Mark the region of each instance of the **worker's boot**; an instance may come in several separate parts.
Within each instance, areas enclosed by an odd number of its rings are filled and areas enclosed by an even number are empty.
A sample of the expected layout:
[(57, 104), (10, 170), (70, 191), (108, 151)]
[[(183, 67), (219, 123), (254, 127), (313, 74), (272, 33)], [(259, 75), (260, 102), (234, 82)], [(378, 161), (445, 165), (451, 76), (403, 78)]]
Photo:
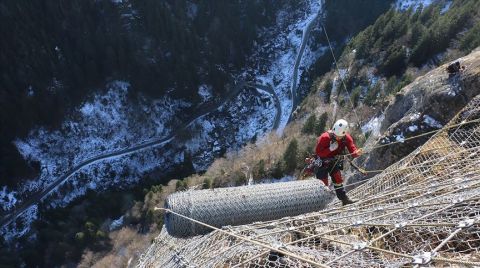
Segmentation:
[(341, 199), (342, 203), (343, 206), (355, 203), (356, 202), (358, 201), (354, 201), (348, 198), (348, 196), (345, 196), (345, 198)]
[(337, 197), (342, 203), (343, 206), (355, 203), (357, 201), (354, 201), (348, 198), (344, 189), (342, 185), (341, 189), (340, 187), (336, 189), (336, 193)]
[(341, 174), (339, 170), (337, 170), (331, 174), (335, 191), (336, 193), (337, 198), (341, 201), (343, 206), (355, 203), (355, 201), (350, 200), (346, 194), (345, 188), (343, 184), (343, 180)]

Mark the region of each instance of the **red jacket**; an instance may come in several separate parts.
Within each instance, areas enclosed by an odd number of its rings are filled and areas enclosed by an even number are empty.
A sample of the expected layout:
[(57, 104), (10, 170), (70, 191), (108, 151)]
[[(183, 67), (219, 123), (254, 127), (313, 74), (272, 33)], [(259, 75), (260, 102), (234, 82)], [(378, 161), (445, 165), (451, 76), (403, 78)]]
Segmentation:
[(330, 147), (331, 143), (337, 143), (337, 142), (333, 137), (333, 142), (331, 139), (331, 132), (327, 131), (320, 136), (317, 141), (316, 150), (315, 148), (316, 155), (323, 159), (328, 158), (332, 158), (341, 153), (346, 147), (350, 153), (354, 158), (359, 156), (355, 152), (357, 149), (355, 145), (352, 137), (348, 134), (339, 142), (338, 141), (338, 147), (334, 150), (332, 152)]

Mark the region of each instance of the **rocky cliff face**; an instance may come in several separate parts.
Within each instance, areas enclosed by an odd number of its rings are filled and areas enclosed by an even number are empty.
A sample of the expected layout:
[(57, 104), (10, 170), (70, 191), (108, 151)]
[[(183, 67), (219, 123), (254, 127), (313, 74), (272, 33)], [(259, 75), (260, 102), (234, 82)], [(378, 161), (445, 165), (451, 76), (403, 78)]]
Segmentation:
[[(413, 151), (427, 140), (432, 135), (410, 140), (404, 140), (410, 137), (438, 129), (444, 125), (468, 103), (472, 98), (480, 93), (480, 49), (477, 49), (470, 54), (459, 59), (460, 63), (466, 67), (464, 72), (454, 75), (449, 75), (445, 70), (448, 64), (443, 65), (418, 78), (399, 92), (390, 102), (385, 111), (381, 129), (382, 136), (366, 145), (367, 149), (378, 145), (399, 142), (392, 145), (373, 150), (357, 163), (364, 163), (366, 170), (373, 170), (384, 169)], [(351, 182), (358, 181), (366, 178), (357, 174), (351, 178)]]

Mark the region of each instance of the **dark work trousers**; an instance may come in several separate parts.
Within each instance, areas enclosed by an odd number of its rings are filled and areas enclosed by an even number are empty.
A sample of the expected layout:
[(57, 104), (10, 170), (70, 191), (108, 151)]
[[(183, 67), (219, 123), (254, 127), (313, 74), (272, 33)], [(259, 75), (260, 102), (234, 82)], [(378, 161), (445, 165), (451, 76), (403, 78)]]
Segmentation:
[(343, 170), (343, 160), (332, 159), (330, 160), (324, 160), (321, 167), (318, 168), (316, 172), (316, 178), (320, 180), (328, 187), (328, 175), (331, 176), (335, 191), (338, 199), (342, 200), (346, 199), (346, 194), (345, 190), (343, 186), (343, 179), (341, 174), (341, 170)]

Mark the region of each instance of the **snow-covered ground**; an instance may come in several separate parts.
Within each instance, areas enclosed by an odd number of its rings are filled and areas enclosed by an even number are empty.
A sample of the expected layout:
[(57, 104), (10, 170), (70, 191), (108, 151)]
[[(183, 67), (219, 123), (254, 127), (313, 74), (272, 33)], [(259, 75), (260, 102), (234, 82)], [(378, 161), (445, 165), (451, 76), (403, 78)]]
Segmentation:
[[(308, 42), (310, 38), (304, 38), (308, 26), (316, 20), (321, 13), (322, 3), (317, 0), (311, 0), (306, 2), (305, 9), (294, 12), (280, 12), (277, 17), (276, 29), (266, 29), (264, 35), (268, 36), (269, 42), (265, 44), (260, 44), (256, 49), (257, 53), (252, 56), (252, 60), (263, 59), (263, 61), (256, 62), (258, 67), (253, 69), (247, 70), (246, 74), (266, 85), (267, 84), (271, 85), (274, 89), (280, 101), (282, 113), (277, 131), (281, 134), (292, 112), (293, 104), (293, 100), (292, 91), (295, 91), (298, 86), (299, 79), (306, 68), (307, 68), (326, 51), (326, 47), (319, 47), (314, 51), (307, 45), (304, 52), (301, 56), (297, 76), (297, 83), (293, 86), (294, 78), (294, 67), (303, 41)], [(296, 22), (291, 23), (292, 19)], [(255, 66), (255, 64), (250, 65)]]
[[(129, 83), (117, 81), (108, 85), (107, 91), (103, 94), (97, 94), (90, 100), (82, 104), (70, 118), (66, 120), (60, 129), (52, 131), (40, 128), (32, 131), (27, 138), (15, 142), (19, 150), (26, 159), (40, 162), (41, 167), (40, 176), (36, 179), (28, 181), (15, 189), (2, 188), (0, 193), (2, 210), (10, 211), (18, 200), (22, 201), (33, 193), (45, 189), (61, 178), (62, 183), (47, 193), (42, 201), (51, 207), (64, 206), (76, 198), (85, 194), (87, 190), (103, 190), (113, 187), (127, 187), (136, 183), (145, 174), (154, 170), (169, 171), (174, 165), (183, 163), (186, 151), (191, 155), (193, 164), (198, 171), (205, 170), (221, 150), (236, 150), (257, 135), (261, 135), (272, 128), (276, 110), (272, 99), (269, 93), (248, 88), (243, 89), (237, 96), (226, 102), (216, 110), (201, 116), (189, 124), (185, 130), (191, 136), (178, 138), (174, 136), (154, 145), (130, 151), (126, 148), (135, 148), (156, 140), (171, 136), (174, 124), (178, 124), (176, 114), (181, 114), (181, 110), (190, 108), (190, 104), (173, 100), (167, 97), (153, 101), (140, 97), (138, 101), (128, 100)], [(0, 230), (5, 237), (13, 237), (13, 234), (24, 234), (31, 221), (36, 218), (36, 210), (30, 209), (20, 216), (21, 225), (11, 224)], [(94, 161), (88, 162), (93, 157)]]
[(204, 84), (201, 84), (198, 89), (198, 93), (202, 99), (203, 102), (209, 101), (211, 100), (213, 96), (212, 93), (212, 87)]
[(432, 117), (428, 115), (424, 115), (423, 120), (422, 122), (429, 126), (429, 127), (433, 128), (437, 128), (439, 129), (443, 127), (443, 125), (438, 121)]
[[(18, 190), (16, 194), (21, 196), (27, 193), (37, 191), (44, 188), (58, 177), (80, 163), (95, 156), (130, 147), (143, 141), (166, 136), (171, 133), (170, 126), (176, 118), (174, 114), (191, 105), (180, 101), (175, 101), (168, 97), (150, 102), (143, 98), (134, 101), (128, 99), (129, 83), (117, 81), (107, 85), (108, 90), (105, 94), (97, 95), (91, 100), (84, 103), (72, 117), (64, 122), (59, 130), (52, 131), (42, 128), (33, 130), (26, 139), (14, 141), (16, 146), (25, 159), (32, 161), (37, 161), (41, 163), (41, 174), (39, 178), (25, 182)], [(6, 209), (8, 204), (1, 202), (2, 208)]]
[(370, 132), (370, 135), (376, 137), (380, 135), (380, 130), (382, 122), (384, 119), (384, 114), (381, 115), (377, 117), (373, 117), (371, 120), (361, 127), (363, 134)]
[(416, 135), (420, 131), (424, 132), (427, 131), (431, 131), (443, 128), (443, 126), (440, 122), (431, 116), (427, 114), (422, 115), (420, 112), (415, 112), (405, 117), (405, 123), (395, 128), (392, 135), (384, 137), (380, 140), (382, 144), (387, 144), (393, 142), (404, 142), (407, 137), (411, 137)]
[(5, 186), (4, 185), (2, 189), (0, 192), (0, 199), (2, 202), (2, 206), (4, 210), (8, 210), (12, 208), (14, 208), (13, 207), (17, 201), (16, 197), (16, 191), (9, 191), (9, 189)]
[(298, 178), (289, 175), (278, 179), (274, 178), (266, 178), (259, 180), (255, 181), (254, 180), (252, 184), (258, 184), (273, 183), (277, 183), (293, 181), (297, 179)]
[[(273, 127), (276, 110), (274, 102), (267, 91), (258, 91), (254, 89), (244, 89), (237, 97), (218, 108), (216, 112), (208, 114), (197, 120), (190, 125), (190, 128), (198, 130), (193, 137), (184, 144), (189, 152), (198, 152), (193, 155), (193, 163), (196, 170), (205, 170), (219, 153), (223, 150), (236, 150), (243, 146), (245, 142), (250, 140), (256, 136), (260, 136), (267, 132)], [(244, 105), (249, 103), (254, 105)]]
[(421, 6), (426, 7), (433, 3), (435, 1), (433, 0), (397, 0), (395, 4), (395, 7), (400, 10), (406, 10), (411, 7), (413, 7), (414, 10)]
[[(168, 171), (175, 165), (184, 162), (187, 151), (196, 170), (205, 170), (216, 156), (225, 151), (238, 149), (253, 138), (259, 138), (273, 127), (277, 111), (273, 98), (267, 91), (245, 88), (235, 97), (227, 101), (215, 111), (203, 115), (190, 123), (180, 137), (172, 137), (161, 143), (131, 151), (130, 148), (168, 137), (179, 123), (185, 121), (181, 111), (191, 108), (191, 104), (173, 99), (167, 96), (152, 101), (143, 97), (134, 100), (130, 99), (128, 93), (130, 86), (128, 82), (117, 81), (109, 84), (103, 92), (97, 94), (77, 108), (58, 130), (51, 130), (40, 128), (32, 130), (27, 138), (15, 140), (15, 144), (26, 160), (41, 162), (40, 177), (25, 182), (14, 190), (0, 185), (0, 208), (5, 211), (10, 211), (16, 203), (20, 203), (34, 193), (44, 190), (62, 177), (61, 183), (48, 192), (41, 200), (51, 207), (64, 206), (76, 198), (85, 194), (87, 190), (103, 190), (113, 187), (127, 187), (136, 183), (145, 174), (154, 170)], [(305, 1), (305, 9), (279, 14), (278, 23), (273, 29), (265, 29), (264, 37), (265, 43), (258, 42), (257, 54), (252, 57), (251, 68), (245, 72), (249, 77), (272, 85), (280, 101), (282, 110), (279, 131), (283, 130), (292, 111), (292, 88), (294, 69), (306, 27), (314, 21), (321, 8), (320, 1)], [(37, 206), (33, 205), (20, 215), (18, 220), (0, 228), (0, 232), (7, 240), (15, 236), (25, 234), (38, 212)], [(314, 50), (307, 44), (303, 54), (300, 58), (297, 79), (319, 57), (325, 52), (325, 46)], [(209, 85), (201, 85), (197, 91), (204, 102), (209, 102), (212, 98)], [(260, 64), (253, 63), (255, 58), (264, 56), (268, 59)]]
[(121, 226), (123, 225), (124, 221), (124, 216), (122, 215), (121, 217), (115, 220), (113, 220), (109, 227), (110, 232), (111, 231), (117, 229)]

